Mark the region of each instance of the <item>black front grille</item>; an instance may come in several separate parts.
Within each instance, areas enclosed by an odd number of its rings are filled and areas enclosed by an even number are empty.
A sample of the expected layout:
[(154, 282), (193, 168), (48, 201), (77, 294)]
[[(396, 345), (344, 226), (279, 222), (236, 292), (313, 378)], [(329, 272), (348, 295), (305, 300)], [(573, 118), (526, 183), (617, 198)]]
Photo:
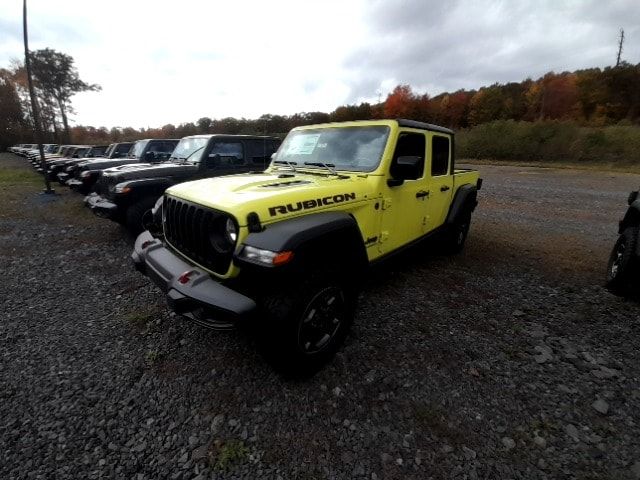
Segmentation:
[(172, 197), (165, 196), (163, 204), (164, 234), (167, 241), (182, 254), (206, 268), (218, 274), (225, 274), (230, 266), (235, 245), (228, 243), (225, 238), (225, 226), (229, 216), (221, 212)]

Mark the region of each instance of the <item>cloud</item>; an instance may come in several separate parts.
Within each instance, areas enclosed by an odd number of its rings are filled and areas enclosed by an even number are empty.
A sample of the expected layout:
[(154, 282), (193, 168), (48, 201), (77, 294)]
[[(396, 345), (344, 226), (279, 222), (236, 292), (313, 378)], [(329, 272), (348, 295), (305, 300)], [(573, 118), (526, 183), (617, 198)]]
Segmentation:
[(626, 45), (627, 59), (639, 62), (640, 11), (633, 1), (605, 2), (556, 2), (548, 0), (532, 3), (499, 1), (449, 2), (432, 2), (428, 4), (419, 0), (406, 0), (392, 4), (378, 0), (368, 11), (364, 22), (368, 25), (367, 38), (371, 39), (365, 46), (361, 46), (350, 55), (345, 65), (354, 81), (350, 96), (351, 101), (368, 97), (385, 82), (406, 83), (432, 94), (464, 88), (473, 89), (496, 82), (519, 81), (527, 77), (538, 77), (551, 70), (559, 71), (610, 65), (615, 59), (615, 43), (619, 28), (624, 25), (628, 38), (634, 38), (633, 45)]
[[(170, 8), (156, 2), (113, 0), (99, 8), (84, 0), (29, 0), (30, 48), (34, 49), (49, 47), (72, 55), (83, 80), (103, 86), (103, 91), (78, 94), (73, 100), (78, 124), (143, 127), (192, 121), (202, 117), (257, 117), (263, 113), (288, 114), (303, 111), (330, 111), (342, 104), (382, 98), (398, 83), (410, 83), (416, 90), (434, 95), (444, 90), (471, 89), (496, 82), (519, 81), (529, 76), (535, 78), (548, 71), (610, 65), (614, 61), (618, 29), (623, 26), (628, 34), (623, 57), (634, 64), (640, 62), (640, 11), (632, 0), (601, 2), (594, 0), (556, 2), (543, 0), (534, 3), (499, 0), (456, 0), (448, 1), (400, 0), (392, 2), (380, 0), (293, 0), (214, 2), (183, 0)], [(21, 1), (1, 0), (0, 66), (7, 66), (11, 57), (22, 57)]]

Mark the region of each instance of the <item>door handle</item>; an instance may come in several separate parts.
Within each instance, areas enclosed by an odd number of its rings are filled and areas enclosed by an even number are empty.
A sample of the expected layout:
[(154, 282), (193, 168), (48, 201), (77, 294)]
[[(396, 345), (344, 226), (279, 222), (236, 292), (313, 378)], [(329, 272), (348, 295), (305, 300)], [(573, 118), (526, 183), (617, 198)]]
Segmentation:
[(445, 185), (443, 186), (441, 186), (440, 191), (443, 192), (447, 191), (451, 188), (449, 186)]
[(416, 198), (421, 198), (430, 196), (429, 195), (429, 191), (418, 191), (416, 194)]

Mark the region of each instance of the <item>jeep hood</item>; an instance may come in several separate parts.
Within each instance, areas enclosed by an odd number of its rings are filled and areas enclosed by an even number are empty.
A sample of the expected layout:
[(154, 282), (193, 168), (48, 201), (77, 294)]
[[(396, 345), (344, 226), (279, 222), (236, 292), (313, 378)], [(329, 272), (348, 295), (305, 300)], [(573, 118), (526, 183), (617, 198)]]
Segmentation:
[(241, 225), (245, 225), (247, 216), (251, 212), (257, 213), (262, 223), (268, 223), (275, 220), (328, 210), (347, 209), (354, 204), (372, 199), (373, 190), (370, 183), (365, 176), (350, 175), (345, 178), (301, 173), (285, 174), (279, 173), (244, 174), (206, 179), (182, 183), (169, 188), (167, 194), (174, 197), (229, 213), (234, 216)]
[(169, 176), (173, 176), (185, 173), (195, 173), (198, 169), (197, 165), (186, 163), (187, 164), (169, 163), (171, 162), (153, 164), (147, 163), (131, 163), (125, 164), (122, 162), (104, 172), (110, 176), (116, 176), (118, 181), (121, 182), (144, 178), (149, 178)]
[(79, 163), (79, 167), (86, 170), (105, 170), (109, 168), (116, 167), (129, 164), (133, 162), (137, 162), (136, 158), (129, 158), (125, 159), (121, 158), (117, 159), (102, 159), (93, 159), (80, 164)]

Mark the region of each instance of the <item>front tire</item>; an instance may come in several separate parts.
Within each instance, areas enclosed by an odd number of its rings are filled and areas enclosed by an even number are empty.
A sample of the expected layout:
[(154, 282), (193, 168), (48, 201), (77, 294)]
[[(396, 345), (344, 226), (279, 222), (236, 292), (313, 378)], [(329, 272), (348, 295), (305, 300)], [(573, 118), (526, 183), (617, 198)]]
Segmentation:
[(639, 230), (638, 226), (634, 226), (625, 228), (618, 238), (611, 252), (608, 263), (607, 270), (606, 288), (613, 293), (621, 295), (629, 294), (638, 283), (638, 279), (640, 272), (638, 268), (639, 264), (636, 254)]
[(357, 290), (342, 280), (338, 273), (328, 274), (315, 274), (308, 280), (297, 283), (292, 282), (289, 288), (284, 287), (265, 296), (260, 303), (263, 314), (258, 320), (258, 341), (263, 353), (276, 369), (286, 374), (297, 376), (308, 376), (313, 374), (323, 365), (330, 361), (343, 343), (352, 324), (356, 306)]

